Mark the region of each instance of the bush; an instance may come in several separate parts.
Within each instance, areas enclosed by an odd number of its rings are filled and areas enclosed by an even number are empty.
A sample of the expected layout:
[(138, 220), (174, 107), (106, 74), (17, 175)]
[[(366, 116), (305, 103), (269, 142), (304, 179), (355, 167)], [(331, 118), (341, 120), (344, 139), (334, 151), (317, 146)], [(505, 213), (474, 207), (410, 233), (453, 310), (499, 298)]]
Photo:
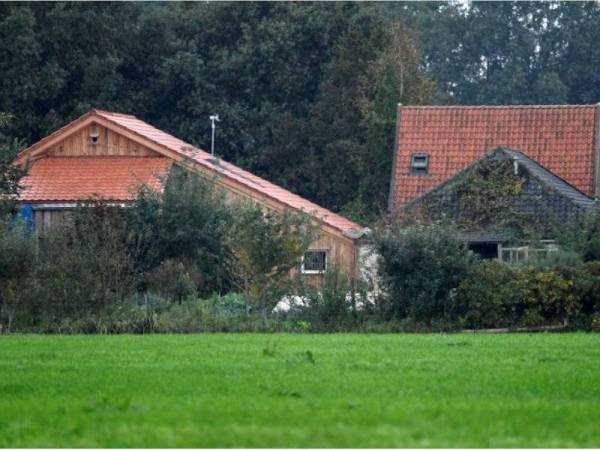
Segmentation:
[(511, 284), (514, 277), (514, 269), (508, 265), (494, 260), (495, 261), (485, 261), (473, 267), (466, 278), (459, 284), (452, 310), (452, 317), (458, 319), (458, 326), (472, 328), (488, 328), (503, 327), (515, 324), (517, 303), (516, 295)]
[(13, 223), (0, 219), (0, 330), (4, 329), (10, 331), (15, 321), (26, 314), (30, 308), (28, 304), (29, 292), (33, 284), (33, 274), (36, 266), (37, 256), (35, 240), (27, 230), (24, 224), (19, 222)]
[(529, 259), (517, 264), (533, 267), (540, 269), (550, 269), (573, 268), (582, 264), (583, 260), (580, 254), (572, 250), (562, 249), (557, 251), (549, 252), (546, 254), (543, 253), (537, 256), (530, 256)]
[(379, 269), (387, 294), (381, 305), (386, 318), (394, 317), (398, 319), (409, 317), (424, 323), (430, 323), (447, 317), (451, 308), (454, 292), (473, 264), (476, 259), (462, 242), (458, 241), (451, 230), (440, 226), (414, 226), (407, 228), (393, 227), (378, 238), (376, 243), (380, 258)]
[(185, 298), (192, 297), (196, 297), (198, 293), (198, 286), (202, 285), (203, 277), (193, 261), (184, 259), (169, 259), (164, 261), (157, 267), (144, 274), (144, 289), (148, 292), (156, 294), (165, 298), (178, 301), (180, 304)]
[(253, 303), (257, 310), (261, 311), (265, 317), (276, 305), (289, 279), (290, 270), (300, 267), (302, 256), (316, 237), (316, 229), (308, 215), (286, 211), (281, 213), (265, 211), (259, 204), (243, 203), (236, 206), (234, 225), (231, 238), (232, 251), (235, 257), (235, 269), (240, 288)]
[(507, 328), (564, 324), (568, 319), (576, 316), (581, 308), (578, 298), (573, 293), (573, 281), (565, 277), (555, 270), (541, 270), (533, 267), (517, 266), (510, 266), (497, 261), (487, 261), (474, 267), (466, 278), (461, 282), (457, 291), (453, 312), (453, 316), (460, 327), (475, 328)]
[(356, 311), (354, 301), (355, 295), (352, 291), (352, 285), (343, 272), (335, 268), (331, 268), (325, 272), (322, 282), (317, 286), (305, 286), (299, 290), (299, 297), (302, 301), (296, 301), (291, 307), (287, 315), (296, 319), (312, 324), (314, 328), (325, 330), (332, 330), (348, 328), (348, 323)]
[[(143, 188), (135, 204), (128, 211), (127, 217), (129, 228), (135, 237), (131, 243), (136, 246), (137, 262), (140, 271), (151, 271), (169, 262), (183, 263), (190, 276), (188, 281), (198, 281), (193, 291), (197, 291), (202, 295), (209, 295), (215, 292), (227, 292), (232, 286), (231, 254), (230, 243), (233, 218), (232, 210), (226, 203), (224, 194), (217, 189), (213, 180), (207, 180), (196, 174), (174, 168), (169, 176), (163, 194)], [(163, 267), (159, 272), (173, 269), (173, 267)]]
[(565, 276), (572, 280), (573, 284), (573, 294), (578, 300), (581, 306), (579, 314), (572, 318), (571, 323), (573, 327), (587, 329), (592, 328), (596, 329), (600, 328), (600, 261), (591, 261), (582, 265), (569, 269), (564, 269)]
[(37, 289), (35, 293), (39, 306), (38, 313), (44, 320), (61, 319), (65, 317), (80, 317), (90, 314), (100, 314), (127, 298), (134, 292), (139, 279), (135, 267), (136, 255), (131, 252), (128, 243), (130, 233), (124, 220), (122, 210), (97, 203), (81, 207), (74, 211), (68, 223), (44, 236), (41, 245), (40, 262), (36, 270)]
[(575, 252), (586, 262), (600, 260), (600, 211), (596, 208), (590, 212), (566, 223), (557, 228), (555, 233), (562, 248)]

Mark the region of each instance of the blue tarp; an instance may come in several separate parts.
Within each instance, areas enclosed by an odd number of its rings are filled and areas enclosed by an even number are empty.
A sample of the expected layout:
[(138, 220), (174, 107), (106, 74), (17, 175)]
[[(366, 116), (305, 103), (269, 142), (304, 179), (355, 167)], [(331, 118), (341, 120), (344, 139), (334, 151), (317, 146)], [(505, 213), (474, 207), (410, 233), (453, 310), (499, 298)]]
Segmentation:
[(33, 209), (31, 205), (30, 204), (26, 204), (21, 207), (21, 217), (25, 223), (28, 231), (32, 231), (34, 226), (33, 213)]

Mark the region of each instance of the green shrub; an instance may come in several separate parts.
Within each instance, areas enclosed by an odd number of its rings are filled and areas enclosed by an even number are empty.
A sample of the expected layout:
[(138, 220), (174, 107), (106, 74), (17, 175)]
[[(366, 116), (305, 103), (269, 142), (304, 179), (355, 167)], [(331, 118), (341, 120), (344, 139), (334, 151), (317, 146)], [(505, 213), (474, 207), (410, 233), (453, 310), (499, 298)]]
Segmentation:
[(515, 290), (519, 293), (519, 299), (523, 305), (523, 313), (519, 323), (524, 326), (553, 325), (561, 325), (580, 310), (580, 304), (572, 292), (573, 282), (554, 270), (539, 270), (529, 267), (517, 270)]
[(302, 322), (309, 322), (324, 330), (339, 329), (347, 326), (348, 321), (353, 315), (353, 298), (352, 285), (343, 272), (334, 268), (329, 268), (324, 274), (321, 282), (314, 286), (304, 286), (299, 289), (297, 297), (288, 295), (284, 299), (291, 302), (290, 309), (286, 315)]
[(190, 300), (179, 304), (173, 304), (167, 309), (158, 314), (156, 320), (156, 330), (163, 332), (169, 332), (188, 333), (202, 331), (202, 325), (206, 315), (208, 314), (206, 302), (202, 300)]
[(494, 260), (483, 262), (472, 267), (467, 277), (461, 281), (457, 290), (452, 310), (452, 316), (458, 319), (458, 326), (472, 328), (492, 328), (509, 326), (516, 323), (518, 297), (512, 285), (515, 269), (504, 263)]
[(379, 269), (387, 294), (382, 304), (384, 316), (388, 318), (393, 317), (400, 319), (410, 317), (426, 324), (445, 317), (449, 314), (455, 289), (466, 275), (476, 259), (465, 245), (456, 238), (452, 230), (438, 226), (416, 226), (407, 228), (393, 227), (377, 238), (377, 247), (380, 257)]
[(556, 229), (554, 233), (558, 238), (561, 248), (575, 252), (585, 261), (596, 261), (600, 260), (600, 210), (594, 207), (591, 212), (576, 218), (562, 225)]
[(457, 291), (453, 311), (453, 315), (460, 327), (479, 328), (521, 327), (551, 325), (560, 325), (580, 312), (581, 306), (577, 296), (573, 294), (573, 282), (555, 270), (546, 270), (523, 266), (512, 266), (496, 261), (486, 261), (474, 267), (466, 278), (461, 282)]
[(185, 262), (186, 270), (197, 272), (198, 277), (190, 275), (190, 281), (198, 281), (194, 291), (198, 291), (201, 295), (209, 295), (215, 292), (227, 292), (231, 287), (233, 274), (231, 267), (230, 232), (233, 220), (232, 209), (226, 203), (224, 193), (217, 189), (214, 181), (205, 179), (196, 174), (176, 168), (169, 174), (163, 194), (143, 188), (134, 205), (128, 209), (127, 219), (130, 231), (136, 238), (131, 242), (138, 257), (137, 263), (140, 271), (151, 271), (168, 261)]
[(27, 230), (24, 224), (19, 222), (13, 223), (0, 217), (0, 330), (10, 331), (16, 321), (23, 320), (30, 315), (30, 290), (34, 283), (33, 275), (37, 264), (37, 256), (35, 238)]
[(527, 260), (523, 261), (520, 265), (534, 267), (540, 269), (549, 269), (572, 268), (576, 267), (582, 264), (583, 260), (581, 255), (575, 251), (567, 249), (562, 249), (557, 251), (549, 252), (546, 254), (543, 253), (538, 256), (534, 255)]
[(581, 306), (579, 313), (571, 319), (571, 325), (575, 328), (589, 329), (590, 328), (597, 328), (600, 324), (600, 261), (591, 261), (574, 268), (567, 269), (563, 269), (564, 276), (572, 280), (573, 286), (573, 294), (578, 300)]
[(194, 261), (187, 259), (169, 259), (164, 261), (158, 266), (144, 274), (144, 289), (148, 292), (153, 293), (165, 298), (178, 301), (180, 304), (185, 298), (192, 297), (198, 296), (198, 287), (202, 285), (203, 278)]
[(224, 315), (240, 315), (249, 313), (250, 304), (247, 298), (243, 294), (237, 293), (229, 293), (223, 296), (215, 295), (207, 300), (211, 306), (211, 311)]
[(281, 212), (265, 211), (260, 205), (253, 203), (243, 203), (236, 205), (234, 225), (230, 242), (235, 259), (234, 266), (240, 288), (258, 311), (262, 312), (265, 317), (276, 305), (289, 280), (289, 274), (292, 269), (300, 267), (302, 257), (309, 246), (316, 238), (316, 228), (308, 215), (289, 211)]
[(123, 211), (119, 208), (107, 206), (100, 203), (92, 203), (74, 210), (70, 222), (45, 235), (40, 253), (40, 263), (36, 270), (37, 287), (36, 294), (41, 310), (41, 317), (45, 320), (80, 317), (90, 314), (100, 314), (132, 295), (139, 280), (135, 267), (136, 255), (132, 253), (128, 244), (130, 233), (123, 218)]
[(337, 323), (344, 323), (351, 315), (355, 308), (352, 286), (346, 275), (341, 271), (336, 268), (327, 271), (324, 275), (323, 281), (320, 287), (314, 290), (311, 298), (310, 305), (314, 308), (318, 318), (323, 323), (329, 325), (333, 325)]

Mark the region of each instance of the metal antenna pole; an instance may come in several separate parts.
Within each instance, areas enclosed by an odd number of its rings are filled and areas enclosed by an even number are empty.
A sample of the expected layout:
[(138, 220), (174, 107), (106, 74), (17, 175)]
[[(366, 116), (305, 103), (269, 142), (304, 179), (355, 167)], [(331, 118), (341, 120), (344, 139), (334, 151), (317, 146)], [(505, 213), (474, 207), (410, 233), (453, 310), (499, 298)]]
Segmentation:
[(215, 122), (219, 122), (220, 120), (218, 115), (212, 115), (210, 116), (212, 132), (211, 143), (211, 155), (214, 156), (214, 151), (215, 131), (216, 127)]

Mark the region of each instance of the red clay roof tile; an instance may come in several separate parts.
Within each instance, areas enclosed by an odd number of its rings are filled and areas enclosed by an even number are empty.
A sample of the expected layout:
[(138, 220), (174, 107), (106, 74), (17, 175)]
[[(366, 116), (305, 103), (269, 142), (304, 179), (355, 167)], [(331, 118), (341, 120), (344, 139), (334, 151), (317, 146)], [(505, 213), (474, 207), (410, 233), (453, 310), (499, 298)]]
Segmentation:
[(111, 201), (122, 202), (134, 200), (137, 195), (138, 188), (143, 184), (155, 189), (162, 189), (162, 180), (167, 174), (172, 164), (170, 159), (162, 157), (53, 157), (42, 158), (33, 162), (28, 174), (21, 182), (23, 189), (20, 195), (20, 200), (26, 202), (74, 202), (87, 200), (93, 198)]
[[(390, 210), (395, 210), (420, 195), (432, 189), (478, 159), (489, 151), (498, 147), (509, 147), (520, 151), (588, 195), (593, 195), (595, 125), (597, 105), (569, 106), (505, 106), (419, 107), (413, 106), (401, 107), (397, 126), (398, 138), (390, 194)], [(410, 175), (410, 165), (411, 155), (418, 152), (428, 153), (429, 157), (429, 170), (427, 175), (421, 176)]]

